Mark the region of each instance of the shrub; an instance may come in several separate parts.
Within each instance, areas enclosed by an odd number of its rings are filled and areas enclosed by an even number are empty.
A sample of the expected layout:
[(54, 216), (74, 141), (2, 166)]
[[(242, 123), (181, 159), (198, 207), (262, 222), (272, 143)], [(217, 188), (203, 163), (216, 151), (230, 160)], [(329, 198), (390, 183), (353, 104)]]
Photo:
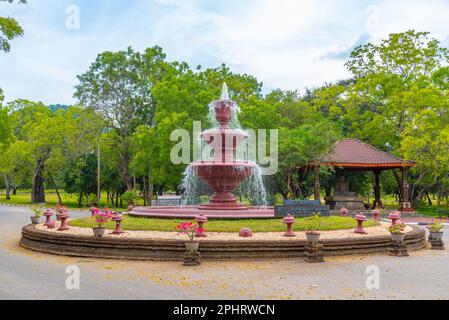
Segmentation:
[(310, 217), (306, 218), (306, 224), (305, 231), (308, 233), (316, 233), (317, 229), (318, 231), (321, 225), (321, 217), (320, 215), (315, 213)]
[(45, 207), (39, 206), (34, 206), (30, 208), (34, 213), (34, 217), (38, 218), (42, 217), (43, 214), (45, 209), (43, 208)]
[(134, 202), (137, 198), (137, 196), (136, 192), (132, 191), (128, 191), (121, 195), (121, 200), (124, 201), (128, 202), (128, 204), (134, 204)]
[(438, 221), (434, 221), (429, 227), (430, 232), (439, 232), (443, 229), (443, 225)]
[(397, 224), (393, 226), (390, 226), (388, 229), (391, 234), (402, 234), (406, 226), (402, 223), (403, 224)]

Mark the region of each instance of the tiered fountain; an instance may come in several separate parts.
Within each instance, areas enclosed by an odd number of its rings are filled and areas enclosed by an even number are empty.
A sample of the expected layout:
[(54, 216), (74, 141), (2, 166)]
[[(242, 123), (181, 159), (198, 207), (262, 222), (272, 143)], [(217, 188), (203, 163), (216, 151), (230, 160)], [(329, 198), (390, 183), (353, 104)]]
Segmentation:
[[(237, 104), (229, 98), (226, 84), (224, 84), (220, 100), (212, 102), (210, 108), (216, 126), (201, 133), (200, 137), (204, 147), (201, 159), (194, 162), (185, 170), (184, 187), (187, 198), (192, 199), (204, 192), (204, 181), (206, 184), (206, 188), (213, 193), (208, 204), (173, 207), (135, 207), (129, 215), (138, 216), (169, 217), (185, 217), (192, 218), (201, 213), (210, 218), (265, 218), (274, 217), (273, 208), (265, 207), (265, 192), (260, 174), (260, 169), (256, 163), (248, 160), (247, 144), (248, 134), (242, 130), (236, 127), (238, 108)], [(250, 207), (237, 202), (234, 192), (240, 185), (245, 180), (246, 194), (250, 194), (251, 198), (257, 199), (259, 207)], [(235, 124), (233, 128), (229, 127), (231, 122)]]

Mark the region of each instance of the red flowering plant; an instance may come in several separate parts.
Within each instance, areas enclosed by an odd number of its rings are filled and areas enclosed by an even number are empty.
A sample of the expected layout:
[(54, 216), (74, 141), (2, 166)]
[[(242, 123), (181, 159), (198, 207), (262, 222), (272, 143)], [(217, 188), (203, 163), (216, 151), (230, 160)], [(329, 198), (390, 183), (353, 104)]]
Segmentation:
[(112, 218), (113, 212), (113, 211), (107, 208), (104, 208), (104, 210), (100, 210), (96, 208), (93, 208), (92, 211), (92, 216), (95, 220), (98, 225), (98, 228), (103, 228), (103, 224), (107, 224), (110, 220)]
[(199, 227), (195, 224), (192, 222), (183, 222), (176, 226), (176, 228), (178, 231), (178, 235), (186, 235), (189, 237), (190, 241), (194, 241), (194, 240), (196, 233), (199, 233), (204, 232), (204, 229)]

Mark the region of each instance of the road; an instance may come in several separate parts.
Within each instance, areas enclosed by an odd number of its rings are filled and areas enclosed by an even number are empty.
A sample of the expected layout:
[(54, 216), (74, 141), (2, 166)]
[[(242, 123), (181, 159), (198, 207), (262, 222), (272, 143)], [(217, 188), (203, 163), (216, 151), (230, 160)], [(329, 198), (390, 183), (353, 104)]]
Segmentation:
[[(309, 264), (301, 260), (233, 262), (205, 262), (199, 267), (184, 267), (178, 262), (154, 262), (107, 260), (65, 257), (32, 252), (18, 246), (22, 226), (29, 223), (31, 212), (28, 208), (0, 206), (0, 299), (449, 299), (449, 251), (422, 250), (418, 252), (412, 252), (410, 257), (400, 258), (383, 255), (373, 255), (358, 257), (327, 258), (324, 264)], [(67, 275), (65, 269), (70, 266), (76, 266), (80, 272), (80, 289), (68, 289), (66, 285)], [(88, 216), (87, 212), (71, 212), (72, 217)], [(378, 270), (380, 287), (376, 288), (375, 278)], [(447, 244), (449, 232), (446, 228), (445, 240)], [(367, 278), (372, 287), (367, 288)]]

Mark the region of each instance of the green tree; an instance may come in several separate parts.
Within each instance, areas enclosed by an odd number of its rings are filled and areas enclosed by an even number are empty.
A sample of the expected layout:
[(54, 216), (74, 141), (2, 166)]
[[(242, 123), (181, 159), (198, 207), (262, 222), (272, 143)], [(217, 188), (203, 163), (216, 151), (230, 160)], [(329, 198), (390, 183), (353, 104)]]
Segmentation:
[(120, 174), (129, 191), (133, 188), (132, 178), (129, 169), (131, 158), (131, 136), (137, 127), (144, 124), (149, 125), (153, 124), (155, 111), (155, 102), (152, 95), (152, 88), (162, 77), (168, 65), (165, 61), (165, 55), (160, 47), (147, 48), (143, 55), (129, 47), (126, 51), (112, 52), (105, 52), (99, 55), (86, 73), (78, 76), (80, 83), (76, 86), (75, 97), (79, 99), (80, 103), (101, 113), (107, 121), (107, 126), (115, 132), (114, 141), (120, 157)]
[[(2, 101), (3, 99), (0, 91), (0, 154), (5, 155), (7, 151), (14, 139), (13, 132), (12, 122), (9, 108), (2, 106)], [(10, 200), (10, 185), (8, 176), (10, 169), (7, 165), (5, 161), (0, 162), (0, 173), (2, 173), (4, 181), (6, 192), (6, 200)]]
[[(15, 38), (23, 35), (23, 29), (15, 19), (10, 17), (0, 17), (0, 51), (9, 52), (10, 50), (10, 41)], [(17, 2), (20, 4), (25, 4), (27, 0), (18, 0)], [(15, 1), (13, 0), (0, 0), (0, 1), (12, 3)]]
[[(411, 127), (425, 110), (432, 110), (440, 115), (447, 107), (447, 95), (448, 71), (446, 66), (449, 61), (449, 50), (441, 46), (438, 40), (432, 38), (428, 32), (419, 32), (410, 29), (408, 32), (391, 34), (378, 44), (369, 43), (358, 47), (353, 51), (349, 60), (345, 65), (354, 76), (353, 80), (321, 88), (315, 92), (313, 102), (317, 109), (331, 119), (340, 123), (344, 130), (345, 135), (358, 138), (368, 142), (386, 151), (403, 158), (409, 157), (412, 153), (406, 150), (411, 146), (403, 141), (406, 136), (405, 132), (410, 133)], [(415, 169), (412, 173), (412, 196), (417, 203), (423, 194), (433, 186), (434, 174), (427, 170)], [(401, 183), (399, 173), (394, 171), (399, 191)], [(424, 180), (429, 186), (423, 189)], [(422, 167), (418, 156), (418, 168)]]

